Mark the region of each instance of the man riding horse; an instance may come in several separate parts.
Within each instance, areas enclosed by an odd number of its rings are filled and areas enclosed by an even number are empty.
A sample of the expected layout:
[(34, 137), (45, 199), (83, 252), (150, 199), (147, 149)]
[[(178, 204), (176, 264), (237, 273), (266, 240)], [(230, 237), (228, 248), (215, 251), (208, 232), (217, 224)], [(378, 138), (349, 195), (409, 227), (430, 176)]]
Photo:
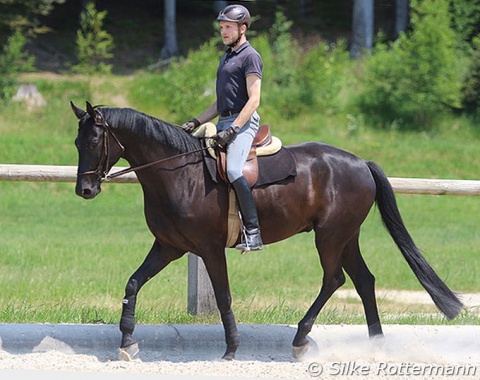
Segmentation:
[(262, 71), (263, 67), (262, 59), (258, 53), (248, 42), (245, 34), (250, 25), (251, 18), (248, 10), (243, 5), (229, 5), (219, 13), (217, 19), (220, 25), (220, 33), (224, 44), (229, 47), (221, 59), (217, 70), (216, 93), (216, 101), (212, 104), (199, 116), (183, 124), (182, 128), (190, 133), (201, 124), (208, 122), (218, 116), (217, 133), (213, 138), (219, 146), (227, 150), (227, 176), (236, 194), (244, 228), (243, 241), (235, 247), (242, 251), (259, 250), (263, 249), (256, 207), (250, 188), (242, 172), (254, 138), (258, 130), (260, 117), (256, 111), (260, 103)]

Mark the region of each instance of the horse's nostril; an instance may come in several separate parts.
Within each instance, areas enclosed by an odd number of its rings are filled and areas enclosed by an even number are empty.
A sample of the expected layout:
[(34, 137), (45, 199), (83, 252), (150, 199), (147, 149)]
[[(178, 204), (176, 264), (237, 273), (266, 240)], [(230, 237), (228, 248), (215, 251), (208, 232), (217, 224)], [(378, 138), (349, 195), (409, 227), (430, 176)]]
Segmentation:
[(98, 193), (94, 188), (88, 187), (77, 187), (76, 192), (77, 195), (85, 199), (91, 199), (95, 197)]

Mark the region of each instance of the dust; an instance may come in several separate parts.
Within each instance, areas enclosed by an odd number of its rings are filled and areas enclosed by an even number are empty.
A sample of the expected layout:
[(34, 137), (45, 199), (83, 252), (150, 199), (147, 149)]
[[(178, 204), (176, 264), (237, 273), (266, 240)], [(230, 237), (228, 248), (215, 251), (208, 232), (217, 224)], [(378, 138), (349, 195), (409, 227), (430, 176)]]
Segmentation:
[[(229, 362), (220, 360), (221, 353), (215, 343), (215, 349), (208, 349), (208, 345), (200, 349), (192, 347), (179, 352), (149, 348), (141, 350), (139, 358), (130, 362), (117, 361), (117, 349), (96, 345), (96, 351), (80, 353), (66, 346), (43, 341), (43, 346), (24, 353), (0, 351), (0, 376), (7, 371), (35, 371), (47, 373), (84, 373), (90, 380), (93, 373), (124, 375), (133, 373), (140, 374), (172, 375), (175, 379), (211, 377), (239, 379), (257, 378), (274, 379), (350, 379), (373, 378), (404, 379), (408, 376), (413, 376), (417, 379), (477, 379), (480, 375), (480, 326), (430, 326), (384, 325), (384, 338), (370, 340), (365, 325), (315, 326), (311, 333), (312, 349), (300, 360), (293, 360), (290, 351), (283, 346), (263, 344), (247, 349), (239, 349), (237, 360)], [(269, 326), (258, 326), (268, 331)], [(291, 326), (285, 326), (290, 333)], [(47, 347), (57, 347), (53, 351)]]

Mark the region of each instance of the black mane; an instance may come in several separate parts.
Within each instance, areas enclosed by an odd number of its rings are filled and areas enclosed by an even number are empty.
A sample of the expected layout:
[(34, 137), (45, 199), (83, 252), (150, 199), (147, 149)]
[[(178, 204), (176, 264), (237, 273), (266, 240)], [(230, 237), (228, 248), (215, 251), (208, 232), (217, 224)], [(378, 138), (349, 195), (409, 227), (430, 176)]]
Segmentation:
[(98, 108), (109, 125), (114, 129), (128, 130), (134, 135), (148, 140), (157, 142), (178, 152), (187, 152), (200, 148), (200, 143), (198, 139), (191, 136), (177, 126), (141, 112), (130, 108)]

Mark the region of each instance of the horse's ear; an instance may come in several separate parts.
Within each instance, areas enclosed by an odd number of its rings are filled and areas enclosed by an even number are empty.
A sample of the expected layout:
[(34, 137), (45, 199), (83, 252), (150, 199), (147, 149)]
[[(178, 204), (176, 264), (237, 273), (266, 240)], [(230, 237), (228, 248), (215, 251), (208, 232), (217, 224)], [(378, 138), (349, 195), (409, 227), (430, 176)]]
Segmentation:
[(86, 108), (87, 112), (92, 119), (95, 119), (95, 112), (93, 107), (87, 100), (86, 102)]
[(72, 109), (74, 113), (78, 119), (82, 119), (85, 115), (87, 113), (83, 110), (74, 105), (74, 104), (71, 100), (70, 103)]
[(92, 119), (96, 121), (94, 122), (98, 124), (103, 124), (103, 117), (101, 113), (97, 110), (95, 110), (93, 106), (87, 101), (86, 102), (87, 112)]

